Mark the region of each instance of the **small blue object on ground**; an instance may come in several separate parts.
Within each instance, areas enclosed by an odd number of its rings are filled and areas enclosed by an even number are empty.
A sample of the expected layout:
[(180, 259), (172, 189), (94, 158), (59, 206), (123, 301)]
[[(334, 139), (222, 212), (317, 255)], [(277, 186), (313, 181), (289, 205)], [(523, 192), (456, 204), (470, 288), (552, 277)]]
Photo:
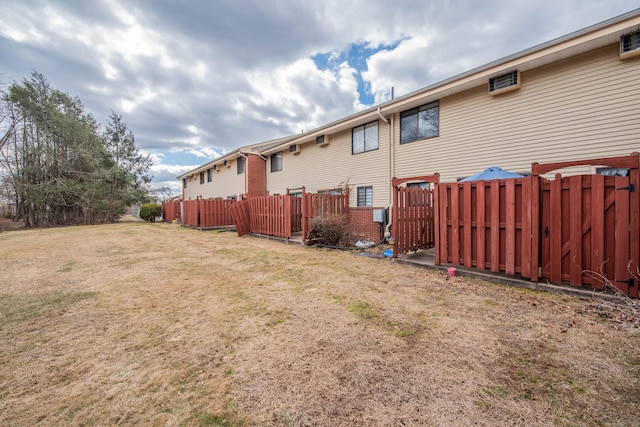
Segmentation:
[(384, 251), (383, 254), (386, 257), (392, 257), (393, 255), (393, 251), (392, 249), (388, 249)]

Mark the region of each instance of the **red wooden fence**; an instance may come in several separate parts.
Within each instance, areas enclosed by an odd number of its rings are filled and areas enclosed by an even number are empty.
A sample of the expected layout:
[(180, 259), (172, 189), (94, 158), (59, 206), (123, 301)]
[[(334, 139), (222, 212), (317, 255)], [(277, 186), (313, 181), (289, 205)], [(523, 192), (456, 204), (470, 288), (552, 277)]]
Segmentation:
[(180, 202), (174, 201), (166, 201), (162, 203), (162, 217), (164, 221), (168, 221), (170, 222), (174, 220), (180, 220)]
[(233, 225), (230, 208), (235, 201), (226, 199), (199, 199), (200, 204), (199, 208), (200, 212), (200, 228), (209, 228), (231, 226)]
[(182, 202), (183, 210), (183, 225), (193, 227), (200, 227), (200, 220), (199, 222), (200, 215), (200, 205), (198, 200), (185, 200)]
[(329, 218), (336, 215), (349, 215), (349, 192), (347, 188), (342, 194), (325, 194), (307, 193), (303, 191), (301, 210), (302, 225), (301, 229), (303, 237), (303, 241), (307, 239), (312, 228), (312, 223), (315, 218)]
[(529, 178), (456, 183), (438, 184), (436, 188), (438, 203), (436, 219), (439, 229), (436, 246), (436, 264), (443, 262), (510, 274), (520, 273), (523, 277), (532, 277), (531, 266), (532, 261), (531, 238), (531, 194), (534, 178)]
[(230, 210), (234, 225), (235, 225), (238, 236), (242, 236), (251, 232), (251, 225), (250, 206), (248, 200), (241, 200), (233, 204), (232, 203)]
[(302, 197), (296, 197), (288, 195), (268, 196), (253, 196), (231, 206), (231, 211), (238, 235), (243, 235), (249, 232), (290, 239), (293, 233), (302, 231), (304, 239), (311, 230), (312, 219), (320, 216), (327, 217), (337, 214), (348, 214), (349, 208), (349, 200), (348, 191), (341, 195), (317, 194), (311, 194), (303, 191)]
[(290, 208), (291, 222), (291, 232), (293, 233), (302, 231), (302, 225), (303, 211), (302, 213), (303, 199), (300, 197), (295, 197), (291, 196), (290, 198), (291, 210)]
[(392, 184), (394, 189), (393, 196), (393, 231), (395, 239), (393, 253), (394, 257), (412, 251), (435, 247), (435, 237), (434, 192), (430, 189), (401, 187), (401, 185), (409, 181), (427, 182), (433, 184), (439, 183), (439, 174), (423, 176), (400, 179), (393, 179)]
[(209, 228), (232, 226), (233, 222), (231, 216), (231, 207), (234, 202), (233, 200), (219, 199), (198, 199), (194, 200), (186, 200), (182, 202), (183, 206), (183, 225), (202, 229)]
[(556, 283), (565, 281), (575, 286), (589, 285), (596, 289), (603, 289), (607, 284), (632, 297), (638, 298), (638, 266), (640, 255), (640, 173), (638, 155), (620, 157), (532, 166), (532, 172), (536, 175), (579, 164), (602, 165), (630, 171), (627, 176), (609, 176), (593, 175), (575, 176), (563, 178), (557, 173), (554, 180), (541, 180), (541, 227), (540, 231), (541, 277)]
[(292, 233), (291, 204), (291, 196), (287, 195), (272, 196), (257, 196), (248, 198), (252, 232), (261, 234), (289, 239)]
[[(567, 282), (575, 286), (587, 285), (599, 290), (609, 285), (634, 298), (638, 298), (640, 249), (640, 157), (635, 154), (630, 156), (556, 163), (532, 166), (532, 176), (520, 179), (438, 184), (434, 193), (436, 234), (436, 264), (447, 263), (521, 276), (536, 281), (541, 277), (555, 283)], [(581, 175), (563, 178), (558, 173), (553, 181), (544, 179), (539, 176), (558, 169), (583, 165), (606, 166), (630, 171), (628, 176)]]

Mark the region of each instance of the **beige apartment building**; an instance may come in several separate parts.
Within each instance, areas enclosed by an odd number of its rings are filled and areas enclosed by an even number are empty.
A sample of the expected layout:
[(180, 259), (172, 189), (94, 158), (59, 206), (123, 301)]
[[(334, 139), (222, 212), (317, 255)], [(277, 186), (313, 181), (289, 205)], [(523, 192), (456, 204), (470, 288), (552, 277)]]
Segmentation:
[[(303, 186), (309, 192), (331, 192), (350, 187), (350, 206), (385, 208), (392, 204), (391, 178), (404, 178), (439, 173), (441, 182), (455, 181), (494, 166), (523, 174), (530, 173), (531, 164), (626, 155), (640, 150), (640, 9), (631, 12), (474, 69), (299, 135), (239, 149), (179, 177), (184, 182), (184, 198), (225, 198), (249, 193), (249, 176), (264, 174), (264, 194), (297, 194)], [(240, 171), (238, 164), (248, 154), (254, 154), (264, 162), (263, 169)], [(566, 173), (599, 173), (599, 168), (586, 167), (568, 171)]]

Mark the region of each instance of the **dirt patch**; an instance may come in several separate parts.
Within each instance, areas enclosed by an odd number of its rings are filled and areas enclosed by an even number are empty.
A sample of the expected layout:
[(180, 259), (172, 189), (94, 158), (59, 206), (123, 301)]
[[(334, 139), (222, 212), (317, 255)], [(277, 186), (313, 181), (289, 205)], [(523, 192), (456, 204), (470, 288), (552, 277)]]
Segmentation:
[(442, 274), (393, 263), (387, 259), (358, 257), (348, 252), (313, 249), (227, 233), (202, 232), (167, 224), (127, 222), (111, 225), (8, 232), (0, 237), (0, 425), (212, 425), (216, 426), (391, 425), (635, 425), (640, 414), (640, 335), (634, 324), (602, 301), (535, 292), (459, 277), (448, 279)]

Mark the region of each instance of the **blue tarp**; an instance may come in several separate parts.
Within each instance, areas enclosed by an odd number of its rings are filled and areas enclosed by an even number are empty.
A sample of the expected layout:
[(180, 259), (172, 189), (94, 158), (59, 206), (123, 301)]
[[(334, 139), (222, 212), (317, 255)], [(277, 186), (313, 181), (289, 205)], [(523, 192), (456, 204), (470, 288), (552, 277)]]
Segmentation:
[(464, 179), (460, 180), (460, 182), (468, 181), (491, 180), (502, 179), (519, 178), (523, 178), (524, 176), (519, 174), (504, 170), (496, 166), (492, 166), (481, 172), (477, 174), (468, 177)]

